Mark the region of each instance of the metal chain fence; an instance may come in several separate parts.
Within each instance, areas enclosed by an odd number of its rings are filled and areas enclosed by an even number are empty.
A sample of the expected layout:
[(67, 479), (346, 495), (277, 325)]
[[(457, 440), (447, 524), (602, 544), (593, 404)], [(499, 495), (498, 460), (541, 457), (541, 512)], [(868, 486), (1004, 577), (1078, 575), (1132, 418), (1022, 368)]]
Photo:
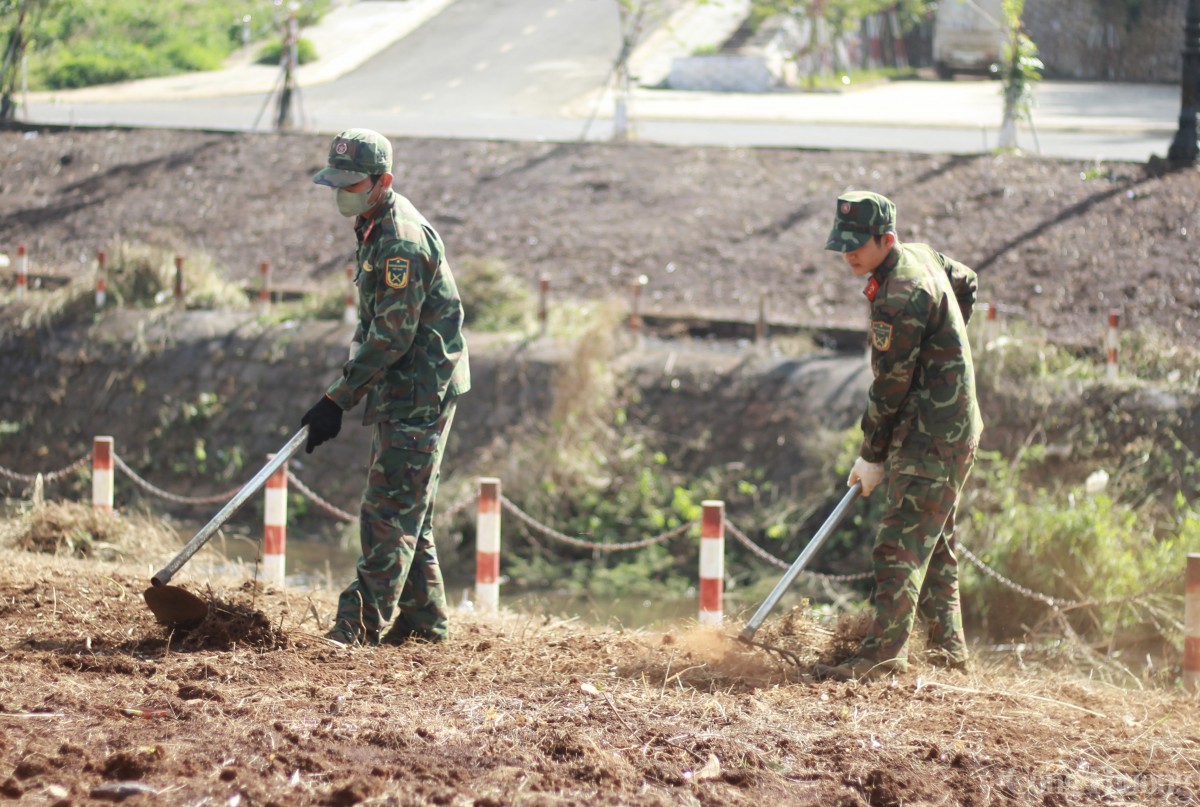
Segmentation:
[[(985, 575), (1017, 593), (1057, 610), (1113, 606), (1137, 601), (1158, 592), (1177, 580), (1171, 576), (1136, 594), (1107, 599), (1071, 600), (1049, 596), (1017, 583), (990, 566), (961, 543), (958, 550)], [(580, 548), (603, 552), (639, 549), (668, 541), (683, 534), (697, 523), (692, 520), (659, 535), (636, 541), (617, 543), (602, 543), (571, 536), (537, 521), (502, 494), (500, 503), (520, 521), (543, 536)], [(154, 485), (139, 475), (118, 455), (114, 454), (114, 463), (138, 486), (149, 494), (175, 503), (187, 505), (206, 505), (228, 502), (241, 488), (210, 496), (192, 497), (175, 494)], [(60, 469), (51, 472), (27, 474), (0, 466), (0, 476), (19, 482), (34, 483), (40, 477), (45, 482), (54, 482), (80, 469), (92, 458), (89, 453)], [(333, 505), (310, 488), (289, 469), (286, 476), (299, 492), (331, 516), (347, 522), (357, 522), (358, 517)], [(776, 568), (789, 569), (791, 564), (776, 557), (755, 543), (733, 523), (726, 518), (725, 529), (755, 556)], [(828, 574), (804, 570), (806, 574), (831, 582), (852, 582), (872, 578), (873, 572), (853, 574)], [(475, 493), (469, 493), (438, 514), (438, 520), (449, 520), (472, 504), (476, 498)]]
[(241, 488), (236, 488), (227, 492), (210, 496), (200, 497), (189, 497), (172, 493), (157, 487), (140, 476), (118, 455), (114, 454), (114, 464), (119, 468), (138, 486), (150, 494), (175, 503), (189, 505), (203, 505), (223, 503), (233, 498)]
[(642, 548), (667, 541), (684, 533), (694, 525), (695, 521), (690, 521), (660, 535), (638, 541), (604, 544), (580, 539), (563, 533), (537, 521), (519, 508), (506, 497), (501, 495), (500, 499), (503, 506), (529, 527), (545, 536), (577, 547), (598, 551), (615, 551)]
[[(725, 524), (726, 530), (751, 551), (754, 555), (778, 568), (787, 569), (792, 565), (776, 557), (757, 545), (744, 533), (726, 518)], [(873, 578), (873, 572), (868, 572), (852, 574), (829, 574), (803, 570), (803, 572), (817, 578), (835, 582), (851, 582)]]
[(0, 466), (0, 475), (15, 481), (33, 483), (40, 475), (44, 482), (53, 482), (72, 473), (80, 468), (89, 461), (92, 455), (88, 454), (81, 457), (69, 465), (56, 471), (45, 473), (24, 474)]

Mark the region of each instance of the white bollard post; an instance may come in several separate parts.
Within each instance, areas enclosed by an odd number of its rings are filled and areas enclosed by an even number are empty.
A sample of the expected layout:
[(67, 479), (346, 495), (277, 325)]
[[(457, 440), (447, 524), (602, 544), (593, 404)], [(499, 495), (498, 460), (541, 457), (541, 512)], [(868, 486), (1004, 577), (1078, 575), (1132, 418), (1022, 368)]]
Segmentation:
[(96, 257), (95, 302), (96, 309), (100, 309), (104, 307), (106, 302), (106, 287), (107, 283), (106, 268), (106, 253), (102, 250), (98, 250)]
[(27, 271), (27, 265), (26, 244), (20, 244), (17, 246), (16, 269), (16, 302), (23, 302), (28, 284)]
[(348, 283), (348, 288), (344, 300), (344, 305), (343, 322), (346, 324), (353, 324), (357, 322), (358, 318), (356, 294), (356, 289), (353, 282), (354, 264), (348, 263), (345, 270)]
[(1118, 329), (1120, 313), (1118, 309), (1110, 309), (1108, 316), (1107, 349), (1107, 379), (1112, 382), (1118, 379), (1118, 354), (1119, 340)]
[(699, 619), (700, 624), (720, 625), (723, 618), (724, 535), (725, 530), (724, 517), (724, 502), (717, 500), (702, 501), (701, 540), (700, 550)]
[[(283, 587), (285, 578), (287, 504), (287, 464), (285, 463), (269, 477), (265, 488), (264, 519), (263, 580)], [(269, 455), (269, 460), (275, 455)]]
[(110, 436), (96, 436), (93, 443), (93, 470), (92, 479), (93, 505), (94, 509), (112, 513), (114, 502), (114, 438)]
[(641, 275), (631, 283), (631, 311), (629, 319), (629, 329), (634, 335), (640, 345), (644, 338), (644, 324), (641, 314), (641, 300), (644, 286), (650, 281), (646, 275)]
[(1183, 681), (1185, 688), (1194, 693), (1200, 691), (1200, 554), (1188, 554), (1186, 562), (1185, 616), (1184, 636)]
[(501, 531), (501, 484), (499, 478), (480, 478), (476, 527), (476, 596), (477, 608), (482, 612), (498, 612), (498, 607)]

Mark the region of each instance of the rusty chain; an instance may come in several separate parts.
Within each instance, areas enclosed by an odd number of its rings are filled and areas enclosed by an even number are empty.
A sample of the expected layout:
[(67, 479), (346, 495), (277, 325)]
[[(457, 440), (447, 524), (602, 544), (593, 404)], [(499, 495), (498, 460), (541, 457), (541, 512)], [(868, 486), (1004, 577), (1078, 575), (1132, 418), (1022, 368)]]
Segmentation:
[[(353, 523), (359, 520), (358, 516), (341, 509), (329, 502), (314, 491), (295, 475), (289, 467), (287, 471), (287, 477), (300, 493), (330, 515), (343, 521)], [(451, 518), (471, 504), (477, 497), (472, 493), (467, 495), (445, 510), (436, 514), (435, 519), (445, 521)]]
[(566, 534), (540, 523), (520, 509), (506, 497), (501, 495), (500, 499), (503, 506), (511, 512), (521, 521), (533, 529), (546, 536), (577, 547), (599, 551), (614, 551), (641, 548), (664, 542), (684, 533), (695, 524), (694, 520), (687, 522), (663, 534), (642, 540), (623, 543), (605, 544), (583, 540)]
[(202, 497), (188, 497), (172, 493), (157, 487), (140, 476), (118, 455), (114, 453), (113, 457), (114, 463), (120, 469), (136, 484), (147, 492), (153, 495), (175, 503), (189, 505), (202, 505), (222, 503), (232, 499), (238, 492), (240, 488), (233, 489), (224, 493)]
[(0, 466), (0, 475), (15, 481), (34, 483), (40, 475), (44, 482), (53, 482), (73, 472), (81, 467), (89, 460), (91, 455), (87, 454), (65, 467), (56, 471), (45, 473), (24, 474)]
[[(730, 521), (726, 519), (725, 524), (726, 530), (755, 555), (761, 559), (779, 568), (786, 569), (790, 568), (791, 564), (777, 558), (756, 544)], [(873, 572), (868, 572), (852, 574), (832, 574), (815, 572), (808, 570), (801, 570), (805, 573), (817, 578), (837, 582), (850, 582), (868, 579), (874, 576)]]
[[(958, 548), (967, 559), (987, 576), (1019, 594), (1058, 610), (1068, 610), (1124, 604), (1143, 598), (1169, 585), (1175, 578), (1166, 578), (1138, 594), (1106, 599), (1070, 600), (1049, 596), (1017, 583), (990, 566), (961, 543)], [(667, 541), (682, 534), (696, 523), (690, 521), (657, 536), (630, 542), (605, 544), (573, 537), (539, 522), (502, 494), (501, 504), (527, 526), (546, 536), (576, 547), (598, 551), (616, 551), (642, 548)], [(119, 455), (114, 454), (114, 464), (144, 491), (163, 499), (184, 505), (202, 505), (226, 502), (236, 495), (240, 488), (211, 496), (199, 497), (181, 496), (157, 487), (137, 474)], [(38, 474), (25, 474), (0, 466), (0, 476), (16, 481), (32, 483), (40, 476), (44, 482), (54, 482), (78, 470), (89, 460), (90, 455), (84, 455), (60, 470)], [(329, 514), (345, 522), (356, 522), (358, 517), (333, 505), (310, 488), (289, 469), (286, 476), (300, 493)], [(774, 556), (756, 544), (732, 522), (726, 519), (725, 526), (728, 532), (754, 555), (776, 568), (788, 569), (790, 564)], [(808, 575), (835, 582), (852, 582), (872, 578), (872, 572), (837, 575), (804, 570)], [(448, 520), (469, 506), (476, 499), (475, 494), (469, 493), (437, 516), (441, 520)]]

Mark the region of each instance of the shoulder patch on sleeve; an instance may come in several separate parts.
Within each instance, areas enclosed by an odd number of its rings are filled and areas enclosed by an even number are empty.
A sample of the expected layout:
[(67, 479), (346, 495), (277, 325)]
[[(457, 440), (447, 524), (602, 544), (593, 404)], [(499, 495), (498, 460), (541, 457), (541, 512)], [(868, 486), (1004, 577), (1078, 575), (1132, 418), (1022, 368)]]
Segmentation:
[(396, 289), (403, 289), (409, 284), (410, 264), (409, 259), (400, 257), (394, 257), (386, 259), (385, 266), (385, 280), (388, 287)]
[(872, 346), (877, 350), (881, 352), (889, 351), (892, 341), (893, 327), (891, 323), (878, 320), (871, 321), (871, 338)]

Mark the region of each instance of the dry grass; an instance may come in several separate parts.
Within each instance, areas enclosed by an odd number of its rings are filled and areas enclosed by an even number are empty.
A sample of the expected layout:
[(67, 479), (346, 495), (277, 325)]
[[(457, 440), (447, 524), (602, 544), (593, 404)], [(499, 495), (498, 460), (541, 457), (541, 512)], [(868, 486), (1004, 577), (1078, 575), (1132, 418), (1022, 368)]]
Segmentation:
[[(1101, 685), (1067, 671), (1032, 676), (999, 666), (965, 674), (923, 669), (869, 685), (812, 683), (768, 653), (745, 647), (720, 629), (685, 625), (664, 633), (589, 628), (576, 622), (516, 615), (454, 614), (454, 636), (444, 645), (338, 649), (318, 638), (334, 607), (332, 595), (257, 588), (234, 580), (210, 580), (213, 600), (231, 604), (215, 642), (162, 633), (136, 594), (145, 580), (137, 567), (0, 550), (0, 617), (7, 627), (0, 657), (0, 759), (13, 774), (0, 787), (9, 797), (34, 797), (56, 786), (77, 801), (106, 783), (129, 779), (154, 789), (174, 803), (227, 802), (310, 804), (733, 804), (1200, 804), (1198, 701), (1175, 692), (1131, 692)], [(764, 625), (762, 635), (831, 654), (835, 639), (798, 609)], [(234, 636), (238, 624), (271, 630)]]
[(143, 556), (149, 549), (175, 545), (178, 534), (167, 522), (150, 514), (136, 513), (124, 515), (110, 511), (97, 510), (90, 504), (51, 501), (38, 504), (23, 505), (16, 515), (0, 523), (0, 546), (34, 552), (77, 557), (95, 557), (107, 560)]

